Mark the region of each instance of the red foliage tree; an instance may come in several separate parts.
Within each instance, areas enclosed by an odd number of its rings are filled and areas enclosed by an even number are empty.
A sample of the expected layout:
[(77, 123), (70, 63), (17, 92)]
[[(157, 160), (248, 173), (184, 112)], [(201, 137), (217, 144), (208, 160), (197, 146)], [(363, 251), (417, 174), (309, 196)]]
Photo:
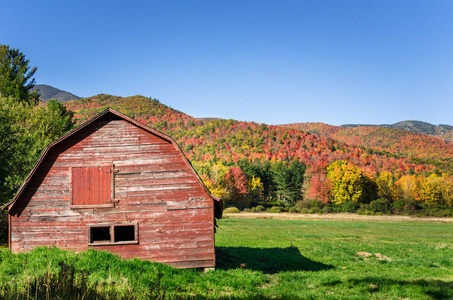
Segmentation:
[(322, 201), (326, 203), (331, 200), (332, 187), (332, 183), (331, 181), (324, 172), (320, 172), (312, 175), (310, 183), (310, 187), (308, 191), (307, 190), (306, 198), (312, 199), (316, 199)]
[(247, 194), (247, 179), (240, 167), (231, 167), (225, 175), (225, 181), (227, 186), (228, 198), (229, 202), (239, 203), (243, 203)]

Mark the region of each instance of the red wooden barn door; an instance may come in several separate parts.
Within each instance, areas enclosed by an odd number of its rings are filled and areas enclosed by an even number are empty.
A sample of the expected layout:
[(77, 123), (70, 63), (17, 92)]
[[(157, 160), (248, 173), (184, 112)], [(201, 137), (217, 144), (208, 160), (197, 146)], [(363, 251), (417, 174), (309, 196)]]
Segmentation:
[(111, 166), (104, 166), (98, 167), (72, 167), (72, 205), (103, 205), (111, 203)]

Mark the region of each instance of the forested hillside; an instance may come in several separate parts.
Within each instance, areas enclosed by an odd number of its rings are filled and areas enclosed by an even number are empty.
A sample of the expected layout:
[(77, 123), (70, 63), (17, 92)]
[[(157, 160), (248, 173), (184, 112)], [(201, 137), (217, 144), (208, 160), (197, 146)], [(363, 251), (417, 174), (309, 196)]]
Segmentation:
[[(383, 134), (381, 142), (373, 141), (373, 129), (362, 130), (357, 136), (368, 142), (361, 143), (353, 136), (347, 140), (347, 134), (341, 135), (339, 128), (320, 124), (317, 134), (329, 130), (343, 139), (330, 138), (325, 135), (311, 134), (305, 129), (219, 119), (197, 119), (162, 104), (157, 100), (139, 96), (134, 96), (125, 98), (107, 95), (98, 95), (66, 103), (67, 108), (73, 110), (78, 122), (84, 121), (107, 107), (111, 107), (174, 138), (178, 143), (213, 193), (239, 204), (248, 206), (251, 202), (279, 200), (291, 204), (304, 197), (328, 201), (335, 199), (339, 203), (350, 200), (368, 202), (380, 196), (397, 199), (406, 195), (408, 199), (424, 201), (425, 193), (429, 193), (428, 186), (421, 188), (431, 173), (438, 180), (452, 180), (446, 175), (452, 169), (447, 157), (452, 149), (437, 140), (424, 140), (415, 135), (406, 137), (401, 130), (391, 131), (396, 133), (386, 142)], [(357, 189), (340, 196), (342, 191), (336, 191), (336, 184), (346, 180), (353, 180), (346, 185), (357, 185)], [(392, 192), (379, 193), (379, 183), (389, 185)], [(452, 200), (444, 193), (442, 200), (432, 200), (445, 203)], [(405, 149), (399, 152), (395, 149)], [(384, 143), (390, 144), (384, 147)]]
[(417, 133), (434, 137), (447, 142), (452, 142), (451, 138), (453, 134), (453, 126), (444, 124), (434, 125), (426, 122), (411, 120), (407, 121), (403, 121), (393, 124), (369, 125), (371, 124), (347, 124), (339, 126), (341, 127), (370, 127), (385, 128), (402, 129), (410, 132)]
[(313, 168), (326, 165), (333, 161), (346, 160), (351, 162), (370, 173), (385, 171), (392, 171), (401, 175), (410, 172), (421, 172), (434, 170), (433, 165), (414, 163), (402, 156), (349, 145), (345, 142), (338, 142), (333, 139), (295, 129), (288, 129), (277, 126), (232, 120), (216, 119), (197, 119), (166, 106), (155, 100), (140, 96), (134, 96), (125, 98), (107, 95), (98, 95), (90, 98), (67, 102), (66, 107), (74, 111), (77, 122), (82, 122), (106, 108), (111, 107), (147, 125), (173, 137), (179, 144), (190, 160), (197, 161), (204, 161), (219, 160), (227, 162), (236, 162), (242, 159), (247, 159), (251, 161), (272, 161), (296, 158)]
[(451, 168), (453, 161), (453, 144), (446, 142), (434, 137), (401, 129), (369, 126), (347, 127), (334, 126), (321, 123), (299, 123), (295, 124), (291, 124), (281, 125), (286, 128), (301, 130), (346, 143), (350, 145), (355, 145), (387, 152), (400, 156), (411, 158), (412, 161), (430, 163), (439, 166), (443, 166), (447, 169)]

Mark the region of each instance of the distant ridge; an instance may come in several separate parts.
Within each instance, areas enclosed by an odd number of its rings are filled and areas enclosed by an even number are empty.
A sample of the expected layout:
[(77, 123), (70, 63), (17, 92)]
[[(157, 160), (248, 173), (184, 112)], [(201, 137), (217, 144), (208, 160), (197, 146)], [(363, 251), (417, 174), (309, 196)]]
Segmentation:
[(40, 84), (36, 84), (33, 90), (38, 90), (40, 94), (40, 99), (46, 101), (47, 101), (51, 99), (55, 99), (61, 102), (65, 102), (73, 100), (77, 100), (82, 98), (73, 94), (53, 87), (48, 85)]
[(340, 127), (352, 128), (361, 127), (376, 127), (391, 128), (402, 129), (408, 131), (427, 135), (436, 137), (440, 137), (444, 136), (445, 141), (450, 139), (445, 135), (449, 135), (453, 130), (453, 126), (443, 124), (435, 125), (425, 122), (413, 120), (409, 120), (407, 121), (403, 121), (393, 124), (369, 125), (371, 124), (349, 124), (341, 125)]

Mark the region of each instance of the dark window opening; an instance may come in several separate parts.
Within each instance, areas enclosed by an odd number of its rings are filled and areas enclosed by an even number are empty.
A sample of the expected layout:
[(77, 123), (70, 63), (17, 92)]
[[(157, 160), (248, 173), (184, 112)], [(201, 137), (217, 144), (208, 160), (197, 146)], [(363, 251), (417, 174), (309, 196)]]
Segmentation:
[(100, 242), (104, 242), (106, 241), (110, 242), (111, 240), (110, 230), (110, 226), (106, 227), (91, 227), (90, 230), (90, 243)]
[(135, 241), (135, 226), (133, 225), (128, 225), (126, 226), (114, 226), (114, 242), (131, 241)]
[(114, 225), (88, 225), (88, 244), (93, 246), (98, 245), (132, 244), (138, 244), (138, 224), (118, 224)]

